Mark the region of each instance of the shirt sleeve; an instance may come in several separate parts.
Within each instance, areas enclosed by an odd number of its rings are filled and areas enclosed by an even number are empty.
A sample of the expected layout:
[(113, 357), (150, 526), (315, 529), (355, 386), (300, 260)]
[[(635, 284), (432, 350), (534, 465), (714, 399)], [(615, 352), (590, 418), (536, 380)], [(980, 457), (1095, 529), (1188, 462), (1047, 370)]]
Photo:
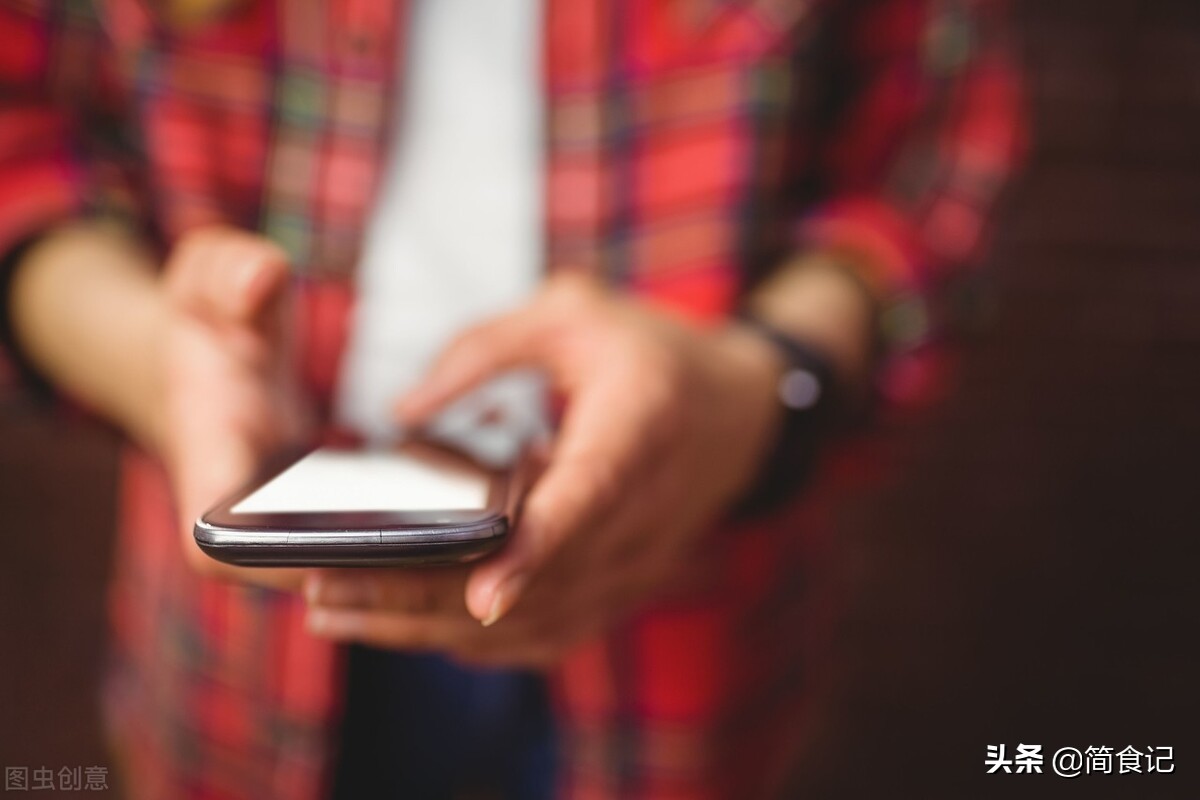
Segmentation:
[(42, 233), (66, 221), (88, 215), (107, 215), (141, 220), (140, 159), (131, 138), (111, 47), (92, 3), (79, 0), (0, 0), (0, 163), (0, 360), (9, 360), (8, 369), (0, 368), (0, 381), (15, 374), (29, 376), (29, 367), (15, 352), (7, 290), (22, 251)]
[(885, 346), (900, 347), (925, 337), (925, 313), (895, 313), (918, 304), (938, 281), (971, 259), (984, 239), (989, 211), (1023, 150), (1024, 135), (1021, 86), (1010, 48), (1005, 2), (1001, 0), (879, 0), (845, 4), (832, 19), (826, 64), (829, 91), (800, 135), (804, 146), (816, 150), (798, 184), (809, 194), (797, 233), (802, 245), (843, 252), (882, 303), (881, 332)]

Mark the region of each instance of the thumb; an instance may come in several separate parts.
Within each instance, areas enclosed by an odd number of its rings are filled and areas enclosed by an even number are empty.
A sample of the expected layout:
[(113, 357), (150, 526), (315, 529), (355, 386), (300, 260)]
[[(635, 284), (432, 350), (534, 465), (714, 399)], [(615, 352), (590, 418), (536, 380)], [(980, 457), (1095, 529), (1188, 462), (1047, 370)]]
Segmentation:
[(263, 237), (230, 228), (212, 228), (193, 233), (180, 244), (167, 266), (166, 283), (169, 297), (184, 308), (212, 322), (254, 324), (263, 319), (285, 290), (288, 276), (287, 256), (281, 248)]
[(538, 559), (527, 531), (523, 530), (519, 535), (514, 536), (510, 546), (499, 554), (471, 572), (466, 587), (466, 603), (469, 613), (485, 626), (490, 626), (506, 614), (523, 594)]
[[(506, 613), (524, 591), (530, 573), (538, 560), (538, 554), (546, 551), (544, 531), (534, 522), (541, 502), (535, 499), (533, 503), (517, 502), (517, 508), (524, 506), (525, 513), (518, 516), (520, 530), (513, 533), (509, 546), (471, 571), (468, 576), (465, 597), (468, 612), (486, 626), (490, 626)], [(548, 466), (551, 454), (547, 441), (536, 441), (531, 443), (517, 463), (510, 486), (522, 495), (529, 487), (537, 485)], [(535, 542), (532, 536), (538, 536), (543, 541)]]
[(569, 412), (549, 463), (531, 488), (516, 529), (505, 548), (473, 569), (468, 579), (465, 600), (469, 612), (487, 627), (509, 612), (526, 589), (533, 575), (542, 571), (568, 538), (596, 523), (613, 504), (622, 491), (621, 476), (630, 474), (629, 449), (622, 444), (628, 437), (621, 431), (594, 425), (586, 417), (595, 418), (587, 408), (599, 405), (590, 398), (581, 398)]

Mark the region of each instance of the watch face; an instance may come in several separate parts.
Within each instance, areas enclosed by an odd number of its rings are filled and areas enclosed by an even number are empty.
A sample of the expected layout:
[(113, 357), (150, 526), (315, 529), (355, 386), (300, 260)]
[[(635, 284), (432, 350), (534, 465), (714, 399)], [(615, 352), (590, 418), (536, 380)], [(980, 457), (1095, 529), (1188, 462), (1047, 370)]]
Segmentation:
[(782, 405), (791, 412), (807, 412), (830, 404), (829, 390), (833, 388), (835, 373), (829, 358), (822, 350), (777, 328), (772, 324), (751, 313), (741, 312), (739, 319), (772, 344), (784, 358), (787, 365), (777, 384), (777, 394)]
[(823, 389), (820, 379), (811, 371), (801, 368), (789, 368), (779, 380), (778, 389), (779, 397), (784, 406), (795, 411), (801, 411), (813, 408), (820, 401)]

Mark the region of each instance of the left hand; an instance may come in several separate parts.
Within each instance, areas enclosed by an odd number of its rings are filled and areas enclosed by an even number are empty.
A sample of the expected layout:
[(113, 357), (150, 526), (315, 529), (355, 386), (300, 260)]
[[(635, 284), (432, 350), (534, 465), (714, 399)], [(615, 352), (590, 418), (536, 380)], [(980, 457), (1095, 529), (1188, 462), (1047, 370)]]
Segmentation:
[(676, 587), (704, 563), (697, 545), (702, 535), (750, 484), (779, 420), (774, 390), (780, 359), (768, 343), (734, 325), (706, 331), (605, 291), (598, 283), (573, 275), (552, 279), (527, 307), (465, 332), (444, 352), (423, 385), (401, 401), (398, 412), (407, 425), (419, 425), (459, 396), (497, 374), (516, 368), (540, 368), (565, 401), (563, 420), (542, 475), (528, 494), (521, 520), (506, 549), (476, 566), (446, 569), (322, 571), (309, 576), (310, 627), (321, 635), (387, 647), (442, 650), (465, 660), (530, 665), (550, 664), (575, 642), (601, 632), (656, 593)]

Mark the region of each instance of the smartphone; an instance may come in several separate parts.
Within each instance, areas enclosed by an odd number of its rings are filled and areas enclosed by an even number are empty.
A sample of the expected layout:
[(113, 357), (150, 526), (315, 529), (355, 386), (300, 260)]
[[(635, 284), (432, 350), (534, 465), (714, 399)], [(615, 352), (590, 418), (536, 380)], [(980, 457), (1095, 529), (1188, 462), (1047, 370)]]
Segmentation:
[(411, 442), (384, 449), (320, 448), (276, 462), (248, 486), (203, 514), (194, 525), (194, 539), (205, 553), (222, 562), (246, 566), (380, 566), (454, 564), (479, 559), (501, 548), (514, 524), (520, 497), (519, 465), (509, 469), (490, 468), (458, 452), (425, 443)]

